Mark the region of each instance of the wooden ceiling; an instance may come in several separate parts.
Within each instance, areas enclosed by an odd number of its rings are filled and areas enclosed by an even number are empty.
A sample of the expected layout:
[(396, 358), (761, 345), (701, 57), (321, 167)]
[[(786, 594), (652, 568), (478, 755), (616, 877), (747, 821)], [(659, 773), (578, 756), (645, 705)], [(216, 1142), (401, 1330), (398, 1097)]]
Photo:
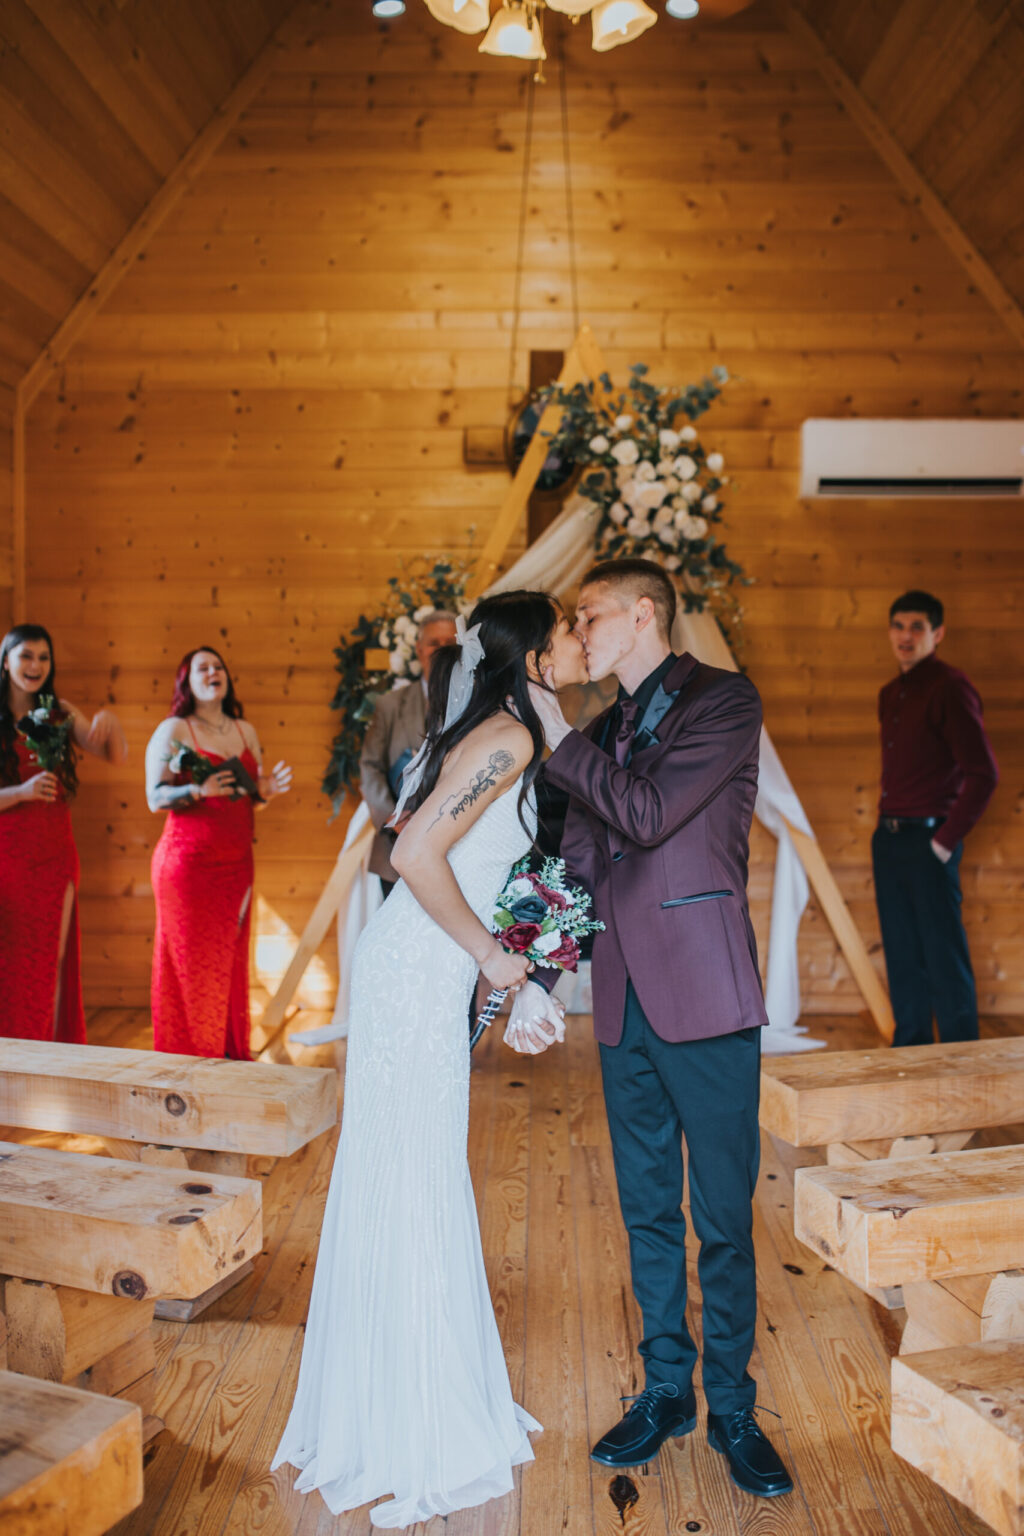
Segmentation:
[(15, 386), (122, 239), (238, 82), (291, 6), (293, 0), (0, 0), (0, 413), (10, 416)]
[[(294, 0), (0, 0), (0, 419), (10, 419), (15, 387), (126, 234), (240, 81)], [(795, 0), (798, 8), (1018, 303), (1024, 296), (1024, 0)]]
[(942, 203), (1020, 306), (1024, 306), (1024, 0), (813, 0), (796, 0), (797, 6)]

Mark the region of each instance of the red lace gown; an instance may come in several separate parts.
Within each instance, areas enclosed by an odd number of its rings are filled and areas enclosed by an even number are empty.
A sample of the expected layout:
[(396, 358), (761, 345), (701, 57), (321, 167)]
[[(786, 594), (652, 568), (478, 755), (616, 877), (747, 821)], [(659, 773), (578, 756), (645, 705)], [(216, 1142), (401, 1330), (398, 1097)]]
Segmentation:
[[(180, 811), (171, 808), (152, 858), (152, 882), (157, 909), (151, 996), (155, 1049), (176, 1053), (249, 1060), (249, 956), (253, 851), (254, 811), (249, 796), (203, 798)], [(242, 738), (239, 758), (255, 781), (259, 766)], [(187, 720), (194, 747), (214, 765), (227, 758), (201, 749)], [(188, 782), (183, 775), (175, 783)]]
[[(32, 800), (0, 812), (0, 1036), (85, 1043), (86, 1039), (81, 987), (78, 905), (79, 861), (72, 831), (69, 807), (62, 790), (55, 801)], [(68, 884), (75, 888), (76, 896), (60, 972), (60, 1001), (55, 1024), (61, 920)], [(21, 739), (15, 738), (20, 783), (34, 776), (41, 770)]]

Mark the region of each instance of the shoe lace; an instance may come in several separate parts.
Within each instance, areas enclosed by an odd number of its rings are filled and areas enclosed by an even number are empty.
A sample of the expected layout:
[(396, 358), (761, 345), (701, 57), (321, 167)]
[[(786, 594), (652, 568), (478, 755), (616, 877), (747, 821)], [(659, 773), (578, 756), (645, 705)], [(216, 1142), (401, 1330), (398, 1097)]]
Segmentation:
[(781, 1421), (783, 1416), (761, 1404), (754, 1404), (737, 1410), (728, 1420), (728, 1431), (731, 1437), (737, 1437), (741, 1434), (751, 1430), (760, 1433), (760, 1428), (754, 1416), (757, 1413), (767, 1413)]
[(624, 1403), (631, 1402), (634, 1406), (631, 1411), (639, 1411), (649, 1418), (653, 1417), (655, 1411), (661, 1400), (669, 1397), (682, 1396), (672, 1384), (662, 1383), (645, 1388), (640, 1394), (620, 1395), (620, 1402)]

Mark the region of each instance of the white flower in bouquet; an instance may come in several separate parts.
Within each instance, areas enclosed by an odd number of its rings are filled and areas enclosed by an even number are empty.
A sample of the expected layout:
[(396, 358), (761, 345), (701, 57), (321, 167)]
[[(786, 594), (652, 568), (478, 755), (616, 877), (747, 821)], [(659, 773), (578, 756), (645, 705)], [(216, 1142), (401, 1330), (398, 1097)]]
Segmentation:
[(694, 539), (701, 539), (707, 534), (709, 525), (706, 519), (698, 515), (694, 515), (691, 520), (691, 530), (690, 537)]
[(693, 426), (689, 424), (680, 429), (679, 435), (681, 442), (691, 443), (697, 441), (697, 434), (696, 430)]
[(609, 519), (618, 526), (622, 526), (627, 521), (629, 514), (627, 509), (621, 501), (616, 501), (609, 510)]
[(718, 452), (714, 452), (706, 457), (706, 463), (708, 470), (714, 475), (719, 475), (724, 467), (724, 458), (722, 454)]
[(660, 430), (658, 435), (661, 446), (670, 453), (674, 453), (678, 446), (681, 440), (681, 434), (673, 429), (668, 428), (664, 428)]
[(705, 512), (712, 513), (716, 511), (718, 507), (718, 503), (717, 498), (713, 495), (709, 494), (703, 498), (701, 504), (702, 508)]
[(626, 466), (636, 464), (640, 456), (638, 447), (635, 441), (631, 439), (623, 439), (614, 445), (611, 451), (612, 455), (620, 465)]
[(633, 480), (633, 472), (632, 468), (620, 464), (614, 471), (616, 487), (621, 490)]
[(631, 414), (624, 413), (617, 416), (614, 423), (615, 427), (621, 432), (626, 432), (632, 427), (634, 418)]
[(422, 605), (415, 610), (412, 616), (417, 625), (423, 622), (427, 615), (435, 610), (428, 604)]
[(676, 537), (675, 530), (670, 527), (659, 529), (658, 537), (662, 544), (671, 547), (675, 545), (676, 541)]
[(628, 522), (626, 526), (626, 531), (636, 538), (642, 538), (648, 536), (650, 532), (650, 525), (646, 519), (634, 516)]
[(663, 505), (660, 509), (656, 511), (653, 521), (653, 526), (657, 529), (669, 527), (673, 524), (675, 514), (670, 506)]
[(409, 670), (413, 678), (419, 678), (422, 672), (422, 668), (421, 664), (417, 658), (413, 657), (409, 664)]
[(558, 928), (548, 933), (539, 935), (533, 942), (531, 947), (540, 953), (545, 955), (553, 953), (560, 948), (563, 942), (563, 934)]
[(668, 493), (673, 494), (679, 490), (681, 482), (675, 475), (671, 473), (663, 477)]
[(588, 445), (590, 451), (596, 454), (604, 454), (608, 452), (610, 445), (608, 438), (601, 434), (596, 434), (590, 441)]
[(397, 617), (394, 624), (395, 634), (405, 639), (414, 639), (416, 635), (417, 625), (414, 619), (408, 615), (403, 614)]
[(649, 459), (642, 459), (637, 465), (634, 471), (634, 478), (641, 481), (650, 481), (656, 478), (657, 473), (654, 465)]
[(695, 481), (691, 480), (682, 486), (682, 495), (687, 503), (695, 503), (701, 500), (703, 494), (700, 485)]
[(534, 892), (534, 888), (531, 882), (525, 877), (517, 877), (509, 886), (506, 893), (513, 902), (532, 896)]
[(390, 652), (388, 659), (388, 666), (390, 671), (395, 674), (400, 675), (406, 670), (405, 663), (401, 650), (396, 648)]
[(664, 481), (653, 480), (640, 485), (633, 502), (634, 510), (642, 508), (646, 510), (655, 510), (661, 506), (668, 492)]
[(679, 569), (682, 563), (679, 557), (673, 554), (668, 556), (664, 562), (665, 567), (670, 571), (674, 571)]
[(44, 706), (40, 706), (33, 710), (29, 714), (29, 719), (35, 723), (44, 723), (48, 721), (50, 716), (50, 709)]
[(674, 471), (682, 481), (689, 481), (694, 477), (697, 471), (697, 464), (693, 458), (684, 454), (676, 458), (673, 464)]

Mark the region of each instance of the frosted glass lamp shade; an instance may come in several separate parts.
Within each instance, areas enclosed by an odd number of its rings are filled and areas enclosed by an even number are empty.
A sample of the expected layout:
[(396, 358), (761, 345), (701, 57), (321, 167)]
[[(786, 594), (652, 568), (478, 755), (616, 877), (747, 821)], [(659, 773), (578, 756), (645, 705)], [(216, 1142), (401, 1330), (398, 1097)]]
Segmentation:
[(511, 57), (526, 60), (544, 60), (547, 56), (540, 27), (535, 12), (527, 10), (523, 5), (504, 5), (495, 15), (486, 36), (479, 46), (479, 52), (503, 58)]
[(439, 21), (467, 34), (475, 34), (487, 29), (490, 20), (489, 9), (489, 0), (425, 0), (428, 10)]
[(658, 20), (657, 13), (643, 0), (602, 0), (592, 11), (593, 47), (596, 51), (607, 51), (623, 43), (634, 40)]
[(546, 0), (548, 9), (576, 18), (585, 15), (593, 10), (599, 0)]

